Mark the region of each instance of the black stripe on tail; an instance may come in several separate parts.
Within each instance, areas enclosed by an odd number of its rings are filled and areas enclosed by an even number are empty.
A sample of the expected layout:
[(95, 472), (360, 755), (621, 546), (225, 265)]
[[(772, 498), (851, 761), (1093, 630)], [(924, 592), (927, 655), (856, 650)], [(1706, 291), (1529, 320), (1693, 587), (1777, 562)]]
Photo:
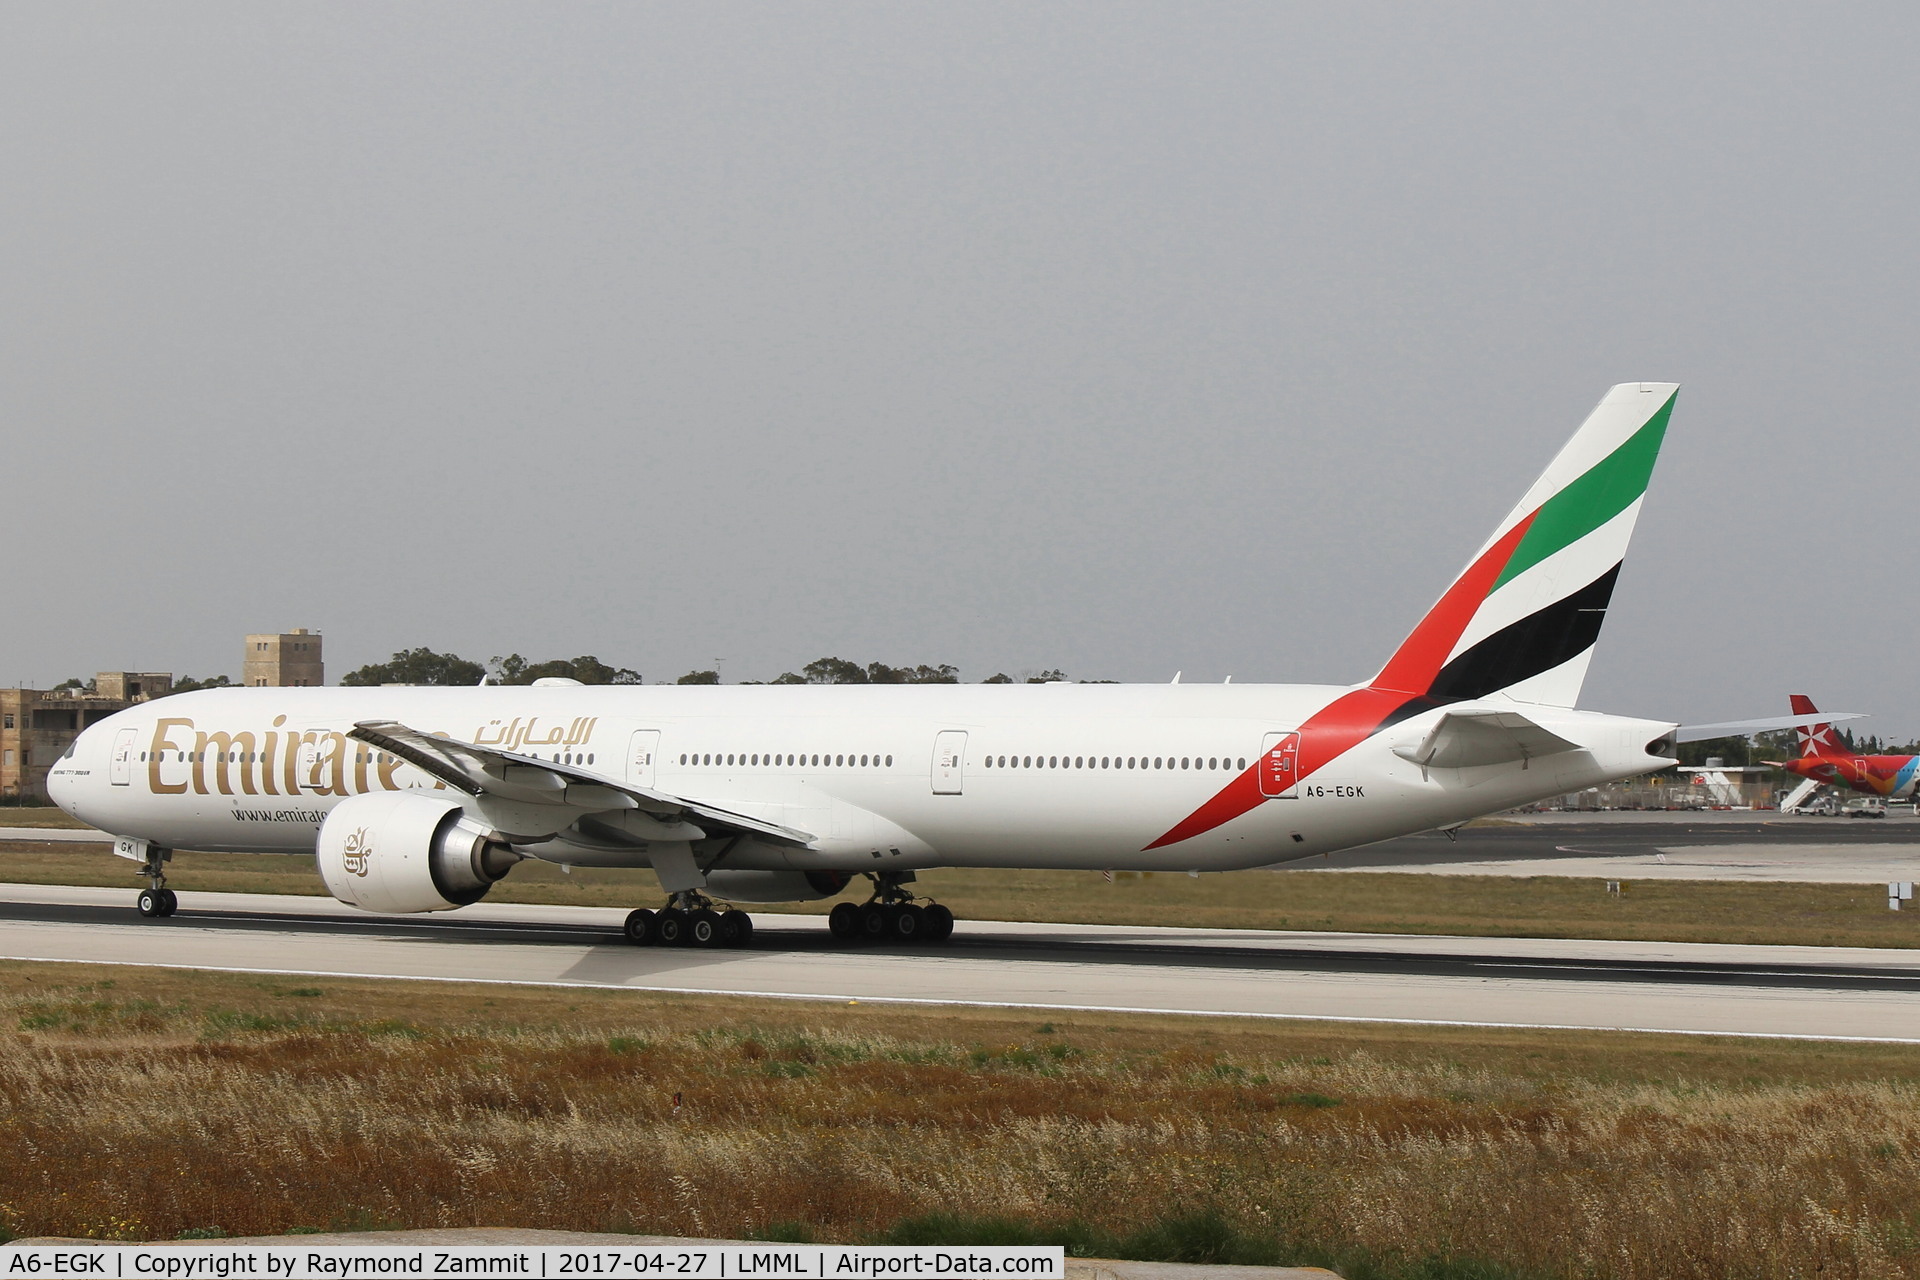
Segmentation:
[(1437, 675), (1427, 694), (1435, 704), (1480, 698), (1560, 666), (1593, 646), (1602, 627), (1620, 567), (1619, 563), (1589, 585), (1492, 634), (1448, 662)]

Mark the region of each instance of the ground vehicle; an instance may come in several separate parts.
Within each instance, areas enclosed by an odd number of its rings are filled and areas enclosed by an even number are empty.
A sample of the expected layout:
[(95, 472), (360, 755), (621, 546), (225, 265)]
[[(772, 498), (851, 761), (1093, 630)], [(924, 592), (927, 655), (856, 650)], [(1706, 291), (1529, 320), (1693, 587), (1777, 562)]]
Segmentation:
[(1841, 809), (1841, 813), (1848, 818), (1872, 818), (1883, 819), (1887, 816), (1885, 802), (1877, 797), (1858, 797), (1847, 801)]

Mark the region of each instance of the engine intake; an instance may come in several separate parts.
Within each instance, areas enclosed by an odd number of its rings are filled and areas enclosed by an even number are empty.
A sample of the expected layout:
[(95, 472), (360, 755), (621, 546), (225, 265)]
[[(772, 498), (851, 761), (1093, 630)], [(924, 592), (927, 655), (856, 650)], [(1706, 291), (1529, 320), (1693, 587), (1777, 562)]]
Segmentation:
[(364, 794), (340, 802), (326, 817), (319, 832), (317, 862), (324, 885), (336, 899), (364, 910), (385, 913), (412, 913), (452, 909), (478, 902), (522, 857), (465, 816), (459, 804), (422, 794)]

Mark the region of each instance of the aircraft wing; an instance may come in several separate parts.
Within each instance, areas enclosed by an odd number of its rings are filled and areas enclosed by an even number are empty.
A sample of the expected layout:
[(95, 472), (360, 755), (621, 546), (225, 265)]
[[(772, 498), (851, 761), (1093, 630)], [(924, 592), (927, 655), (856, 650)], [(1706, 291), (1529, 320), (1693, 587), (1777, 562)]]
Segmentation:
[(1395, 754), (1425, 768), (1461, 768), (1504, 763), (1548, 756), (1581, 748), (1578, 744), (1550, 732), (1518, 712), (1494, 710), (1464, 710), (1446, 712), (1418, 745), (1394, 748)]
[(406, 760), (448, 786), (472, 796), (491, 796), (521, 804), (550, 805), (572, 810), (579, 816), (634, 808), (668, 825), (691, 822), (708, 835), (749, 833), (783, 843), (805, 846), (816, 838), (809, 833), (603, 776), (578, 766), (561, 764), (425, 733), (394, 721), (360, 722), (346, 735)]
[(1846, 713), (1812, 712), (1734, 722), (1723, 722), (1679, 727), (1675, 737), (1676, 742), (1699, 741), (1719, 737), (1739, 735), (1865, 718), (1868, 713)]

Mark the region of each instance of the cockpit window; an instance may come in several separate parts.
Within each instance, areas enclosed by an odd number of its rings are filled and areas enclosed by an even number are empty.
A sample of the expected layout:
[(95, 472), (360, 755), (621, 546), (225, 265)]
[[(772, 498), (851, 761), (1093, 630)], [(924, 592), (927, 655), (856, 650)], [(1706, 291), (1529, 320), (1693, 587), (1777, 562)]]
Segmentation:
[(67, 759), (73, 758), (77, 749), (78, 741), (78, 736), (69, 745), (62, 758)]

